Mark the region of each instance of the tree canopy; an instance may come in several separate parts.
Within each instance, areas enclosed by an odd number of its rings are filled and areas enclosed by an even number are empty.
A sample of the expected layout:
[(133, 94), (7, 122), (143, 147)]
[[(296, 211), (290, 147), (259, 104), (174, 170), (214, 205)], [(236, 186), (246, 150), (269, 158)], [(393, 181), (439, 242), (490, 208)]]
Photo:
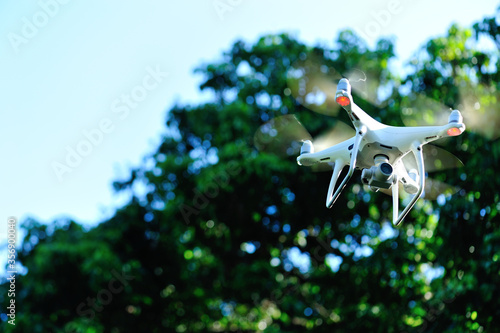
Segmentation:
[[(58, 220), (48, 226), (31, 219), (22, 224), (27, 233), (17, 257), (28, 273), (18, 278), (16, 326), (8, 325), (3, 314), (1, 324), (5, 332), (318, 332), (494, 332), (500, 317), (500, 228), (498, 224), (500, 177), (496, 176), (500, 159), (500, 146), (496, 135), (500, 81), (498, 44), (500, 31), (496, 18), (487, 18), (468, 29), (452, 25), (445, 36), (429, 40), (400, 71), (393, 68), (394, 42), (381, 38), (373, 49), (350, 30), (341, 31), (332, 48), (320, 45), (308, 46), (288, 34), (262, 36), (256, 43), (236, 41), (217, 63), (203, 64), (195, 71), (204, 78), (199, 89), (213, 91), (213, 101), (197, 105), (177, 105), (167, 112), (165, 133), (156, 151), (145, 158), (144, 164), (131, 171), (129, 178), (113, 182), (116, 192), (130, 192), (132, 199), (108, 220), (87, 231), (75, 221)], [(264, 122), (282, 115), (295, 115), (315, 137), (341, 122), (349, 122), (343, 112), (334, 117), (312, 112), (297, 100), (289, 69), (309, 61), (326, 75), (337, 76), (356, 70), (366, 76), (366, 90), (353, 93), (357, 104), (378, 120), (391, 125), (403, 125), (403, 120), (435, 122), (437, 116), (429, 106), (433, 103), (464, 110), (465, 123), (473, 125), (461, 136), (437, 143), (463, 160), (463, 167), (430, 173), (434, 179), (459, 187), (454, 195), (440, 196), (438, 200), (420, 200), (400, 227), (394, 228), (390, 223), (391, 198), (365, 190), (355, 175), (331, 211), (323, 206), (331, 173), (315, 173), (296, 164), (295, 156), (282, 156), (255, 149), (254, 134)], [(478, 40), (491, 40), (497, 49), (482, 48)], [(6, 293), (0, 294), (0, 302), (5, 310), (8, 300)]]

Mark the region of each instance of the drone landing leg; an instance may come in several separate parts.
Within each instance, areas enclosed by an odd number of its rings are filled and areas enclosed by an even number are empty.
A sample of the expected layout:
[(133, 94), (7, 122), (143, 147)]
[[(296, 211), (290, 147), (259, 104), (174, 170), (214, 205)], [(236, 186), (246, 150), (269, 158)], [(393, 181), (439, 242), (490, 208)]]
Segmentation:
[(335, 163), (333, 173), (330, 183), (327, 196), (326, 207), (330, 209), (337, 198), (333, 195), (333, 192), (337, 183), (338, 178), (342, 170), (345, 166), (346, 164), (340, 159), (339, 159), (335, 161)]
[(399, 213), (399, 180), (397, 179), (397, 175), (394, 175), (395, 177), (392, 187), (393, 210), (393, 221), (396, 221), (398, 217)]
[[(410, 210), (415, 204), (423, 192), (425, 184), (425, 171), (422, 146), (423, 145), (417, 144), (412, 148), (412, 151), (415, 156), (417, 162), (418, 170), (420, 178), (420, 182), (418, 192), (414, 194), (409, 204), (405, 208), (399, 217), (396, 219), (393, 218), (393, 225), (399, 225), (406, 216)], [(394, 201), (394, 196), (393, 199)]]
[(333, 195), (332, 194), (336, 184), (341, 171), (346, 164), (341, 160), (336, 160), (334, 169), (328, 192), (327, 196), (326, 205), (327, 208), (331, 208), (344, 188), (354, 172), (360, 143), (366, 132), (366, 128), (364, 126), (358, 130), (356, 134), (352, 151), (349, 170), (347, 174)]

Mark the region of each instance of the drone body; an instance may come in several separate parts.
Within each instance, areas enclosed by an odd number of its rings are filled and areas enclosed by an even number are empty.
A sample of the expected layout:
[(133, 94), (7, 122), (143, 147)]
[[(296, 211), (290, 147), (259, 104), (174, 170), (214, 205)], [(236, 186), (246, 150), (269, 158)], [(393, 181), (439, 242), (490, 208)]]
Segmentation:
[[(353, 102), (350, 83), (344, 78), (338, 83), (336, 95), (336, 102), (346, 110), (356, 130), (356, 135), (352, 138), (326, 149), (314, 153), (313, 143), (308, 140), (304, 142), (297, 160), (298, 165), (309, 166), (320, 163), (327, 163), (333, 166), (333, 173), (328, 191), (326, 202), (327, 208), (331, 208), (356, 169), (362, 169), (362, 182), (373, 190), (386, 189), (392, 189), (393, 205), (393, 224), (398, 226), (422, 194), (425, 183), (425, 175), (424, 158), (422, 149), (423, 145), (443, 137), (460, 135), (465, 129), (462, 117), (458, 110), (452, 110), (447, 124), (440, 126), (402, 127), (387, 126), (377, 121), (371, 117)], [(399, 215), (399, 183), (402, 183), (404, 190), (412, 196), (409, 202)], [(411, 153), (415, 155), (417, 170), (407, 170), (404, 164), (403, 157)], [(347, 174), (337, 187), (340, 174), (345, 166), (350, 166)]]

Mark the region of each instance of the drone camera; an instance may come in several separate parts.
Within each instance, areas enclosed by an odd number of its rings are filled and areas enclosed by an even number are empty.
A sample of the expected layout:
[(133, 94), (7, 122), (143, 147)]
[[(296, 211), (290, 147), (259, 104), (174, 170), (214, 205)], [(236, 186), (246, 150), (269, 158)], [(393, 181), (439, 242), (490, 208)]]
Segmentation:
[(393, 170), (392, 166), (388, 163), (384, 163), (386, 162), (382, 163), (381, 163), (379, 167), (380, 173), (382, 175), (385, 177), (389, 178), (393, 171)]
[(382, 188), (387, 189), (391, 187), (392, 183), (393, 167), (389, 162), (387, 156), (383, 155), (377, 155), (374, 160), (375, 160), (375, 165), (368, 169), (364, 169), (361, 176), (363, 183), (371, 187), (376, 188)]

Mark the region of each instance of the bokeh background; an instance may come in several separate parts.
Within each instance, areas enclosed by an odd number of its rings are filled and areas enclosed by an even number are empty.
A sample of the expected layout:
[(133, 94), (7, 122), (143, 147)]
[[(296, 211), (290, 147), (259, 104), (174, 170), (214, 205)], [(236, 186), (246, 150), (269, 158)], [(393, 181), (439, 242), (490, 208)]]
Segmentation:
[[(498, 225), (498, 124), (500, 20), (497, 0), (464, 5), (453, 2), (355, 1), (344, 4), (321, 1), (304, 2), (219, 0), (190, 3), (147, 1), (137, 3), (43, 0), (29, 3), (2, 2), (0, 6), (1, 130), (1, 211), (5, 221), (0, 228), (2, 288), (0, 324), (6, 332), (229, 332), (338, 332), (362, 331), (377, 332), (494, 332), (498, 324), (500, 232)], [(349, 125), (346, 117), (326, 103), (339, 77), (361, 73), (366, 80), (354, 94), (355, 101), (376, 119), (395, 126), (439, 123), (449, 107), (462, 110), (468, 129), (462, 136), (436, 143), (464, 162), (460, 167), (446, 168), (445, 158), (435, 158), (432, 176), (437, 194), (419, 202), (400, 228), (391, 227), (391, 198), (360, 187), (357, 173), (332, 210), (323, 207), (330, 175), (297, 167), (294, 156), (255, 148), (254, 135), (262, 124), (280, 115), (295, 115), (315, 137), (341, 124)], [(10, 215), (18, 219), (16, 301), (16, 327), (7, 324), (7, 220)], [(315, 77), (328, 82), (319, 93), (301, 81)]]

